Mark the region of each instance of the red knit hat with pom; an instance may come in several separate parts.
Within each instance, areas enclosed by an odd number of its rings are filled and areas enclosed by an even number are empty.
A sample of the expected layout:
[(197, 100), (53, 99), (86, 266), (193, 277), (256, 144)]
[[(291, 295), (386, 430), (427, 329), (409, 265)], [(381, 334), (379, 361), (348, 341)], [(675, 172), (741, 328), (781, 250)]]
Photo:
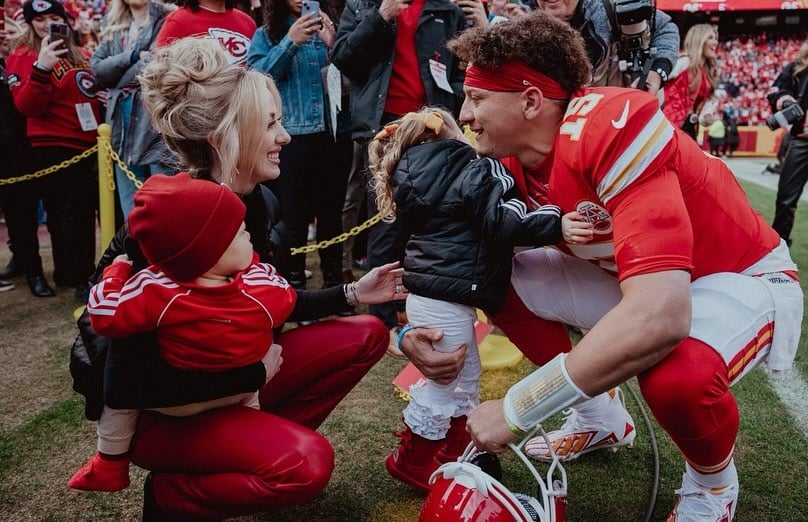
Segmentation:
[(174, 176), (152, 175), (134, 195), (134, 207), (128, 217), (129, 235), (137, 240), (147, 260), (176, 281), (185, 282), (198, 278), (215, 265), (232, 242), (245, 218), (246, 208), (243, 202), (229, 187), (210, 181), (191, 178), (186, 172)]

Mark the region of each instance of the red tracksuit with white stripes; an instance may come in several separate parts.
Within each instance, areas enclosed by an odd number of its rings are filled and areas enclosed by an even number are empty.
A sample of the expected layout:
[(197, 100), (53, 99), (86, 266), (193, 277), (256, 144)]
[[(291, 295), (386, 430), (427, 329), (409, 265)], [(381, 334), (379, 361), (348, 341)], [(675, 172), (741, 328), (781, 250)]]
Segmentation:
[(140, 271), (130, 278), (131, 264), (119, 261), (107, 267), (102, 280), (92, 288), (87, 306), (92, 326), (97, 332), (110, 338), (123, 337), (156, 329), (161, 356), (171, 365), (179, 368), (207, 370), (212, 371), (249, 365), (261, 360), (272, 343), (273, 329), (283, 324), (293, 309), (297, 294), (270, 264), (255, 263), (235, 276), (227, 284), (218, 286), (203, 286), (192, 283), (177, 283), (153, 266)]

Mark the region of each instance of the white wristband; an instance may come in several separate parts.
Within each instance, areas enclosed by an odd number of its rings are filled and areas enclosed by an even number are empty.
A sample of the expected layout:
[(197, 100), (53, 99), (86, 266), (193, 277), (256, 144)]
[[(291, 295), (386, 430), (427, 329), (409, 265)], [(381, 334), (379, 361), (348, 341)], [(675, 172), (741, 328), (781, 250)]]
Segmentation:
[(566, 354), (562, 353), (517, 383), (509, 389), (503, 402), (504, 414), (507, 422), (524, 431), (529, 431), (550, 416), (576, 403), (580, 400), (590, 398), (577, 387), (568, 374), (565, 364)]

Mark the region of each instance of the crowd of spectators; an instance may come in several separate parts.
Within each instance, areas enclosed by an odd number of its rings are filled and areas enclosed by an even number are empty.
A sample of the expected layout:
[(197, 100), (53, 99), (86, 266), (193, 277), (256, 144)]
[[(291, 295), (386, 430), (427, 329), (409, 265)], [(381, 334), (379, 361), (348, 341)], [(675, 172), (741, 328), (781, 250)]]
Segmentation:
[(720, 84), (716, 95), (719, 99), (719, 109), (729, 112), (735, 119), (739, 125), (764, 125), (767, 117), (771, 115), (771, 109), (766, 97), (774, 80), (786, 64), (794, 59), (806, 34), (796, 35), (789, 37), (772, 34), (762, 33), (757, 35), (732, 37), (722, 41), (718, 48), (717, 59), (720, 75)]

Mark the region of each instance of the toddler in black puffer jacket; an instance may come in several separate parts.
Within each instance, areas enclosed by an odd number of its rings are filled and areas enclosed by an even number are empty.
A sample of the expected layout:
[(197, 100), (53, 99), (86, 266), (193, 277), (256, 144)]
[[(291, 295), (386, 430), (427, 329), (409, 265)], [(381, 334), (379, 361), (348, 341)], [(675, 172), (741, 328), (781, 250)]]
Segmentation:
[(470, 440), (465, 430), (466, 414), (479, 403), (480, 360), (473, 326), (477, 317), (475, 307), (494, 314), (502, 305), (511, 272), (511, 260), (514, 246), (544, 246), (559, 242), (563, 238), (569, 242), (588, 242), (592, 237), (591, 225), (574, 212), (561, 217), (559, 207), (547, 205), (531, 210), (517, 197), (515, 181), (502, 163), (490, 158), (479, 158), (450, 114), (442, 110), (426, 108), (417, 113), (409, 113), (380, 131), (369, 146), (370, 165), (379, 210), (385, 220), (400, 220), (409, 237), (404, 254), (404, 283), (410, 293), (406, 305), (409, 327), (440, 328), (445, 336), (434, 348), (443, 351), (453, 351), (464, 344), (468, 348), (464, 368), (454, 382), (444, 385), (431, 381), (410, 388), (411, 401), (404, 411), (405, 428), (400, 434), (400, 445), (386, 460), (387, 469), (394, 478), (424, 491), (429, 491), (428, 479), (441, 463), (456, 460)]

